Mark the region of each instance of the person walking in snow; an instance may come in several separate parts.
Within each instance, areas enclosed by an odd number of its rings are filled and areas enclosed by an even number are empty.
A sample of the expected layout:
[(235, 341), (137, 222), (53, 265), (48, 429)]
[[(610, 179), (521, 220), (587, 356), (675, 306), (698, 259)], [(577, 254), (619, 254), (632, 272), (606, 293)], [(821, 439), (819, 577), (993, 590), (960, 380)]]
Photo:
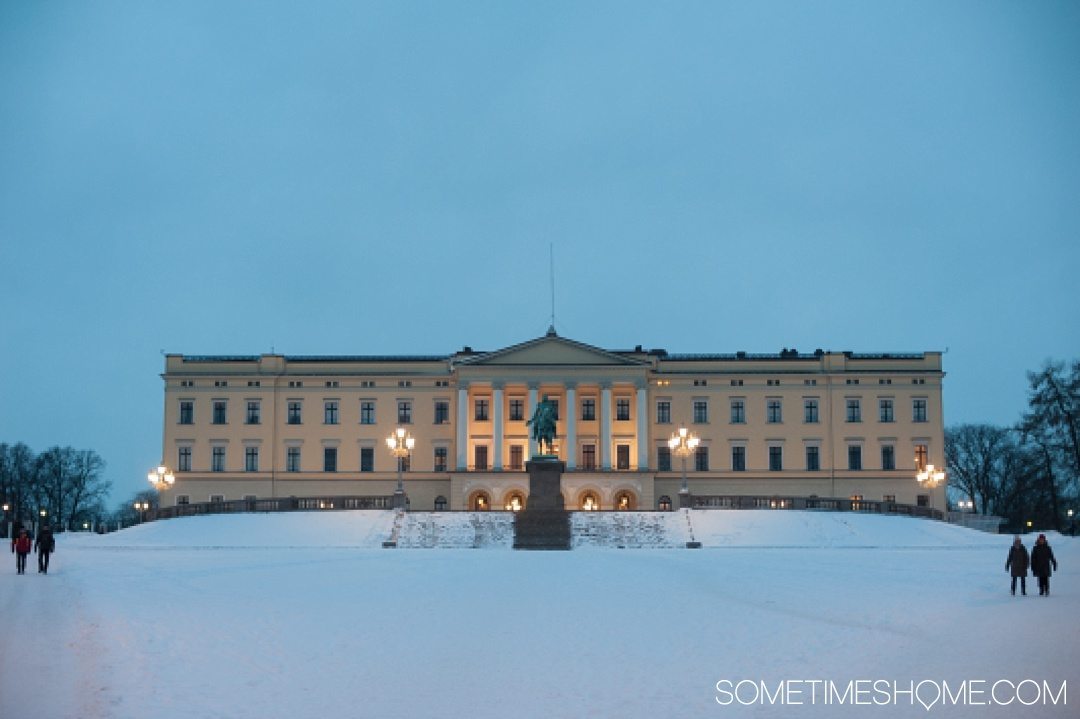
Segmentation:
[(38, 557), (39, 573), (43, 573), (47, 574), (48, 570), (50, 554), (55, 550), (55, 539), (49, 526), (45, 525), (39, 532), (34, 544)]
[(28, 555), (31, 550), (32, 543), (26, 529), (21, 529), (17, 537), (13, 538), (11, 544), (11, 551), (16, 554), (17, 562), (17, 574), (25, 574), (25, 569)]
[(1016, 589), (1017, 579), (1020, 580), (1021, 591), (1022, 595), (1026, 595), (1026, 577), (1029, 566), (1029, 554), (1020, 537), (1015, 535), (1013, 543), (1009, 551), (1005, 568), (1007, 571), (1011, 571), (1011, 594), (1016, 595)]
[(1057, 563), (1052, 550), (1044, 534), (1040, 534), (1031, 552), (1031, 566), (1032, 572), (1038, 579), (1040, 596), (1049, 596), (1049, 579), (1053, 571), (1057, 570)]

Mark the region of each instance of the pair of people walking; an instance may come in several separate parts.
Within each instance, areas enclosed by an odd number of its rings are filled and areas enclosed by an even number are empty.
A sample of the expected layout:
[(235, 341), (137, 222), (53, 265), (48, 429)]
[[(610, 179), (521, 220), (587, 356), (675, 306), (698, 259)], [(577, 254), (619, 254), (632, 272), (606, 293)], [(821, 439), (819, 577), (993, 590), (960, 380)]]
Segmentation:
[(1020, 580), (1021, 591), (1022, 595), (1026, 595), (1026, 577), (1029, 567), (1032, 573), (1038, 580), (1039, 592), (1040, 596), (1049, 596), (1049, 579), (1053, 571), (1057, 571), (1057, 562), (1044, 534), (1040, 534), (1031, 552), (1030, 557), (1019, 536), (1015, 537), (1007, 558), (1006, 570), (1012, 572), (1011, 593), (1015, 596), (1017, 579)]
[(55, 539), (50, 528), (46, 526), (40, 530), (36, 539), (32, 541), (26, 529), (20, 529), (16, 536), (12, 539), (11, 546), (12, 553), (16, 554), (17, 574), (25, 574), (27, 558), (32, 550), (37, 552), (38, 558), (38, 573), (48, 574), (49, 560), (51, 554), (55, 549)]

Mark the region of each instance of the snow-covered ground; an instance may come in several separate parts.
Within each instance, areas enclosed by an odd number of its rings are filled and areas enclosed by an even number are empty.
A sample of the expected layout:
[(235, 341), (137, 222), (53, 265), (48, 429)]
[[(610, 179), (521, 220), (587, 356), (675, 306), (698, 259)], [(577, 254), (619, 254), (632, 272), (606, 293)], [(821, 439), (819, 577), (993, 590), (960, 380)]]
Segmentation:
[[(198, 517), (152, 523), (107, 536), (61, 535), (50, 575), (16, 576), (13, 561), (0, 574), (0, 716), (6, 719), (401, 717), (1076, 717), (1080, 696), (1059, 695), (1061, 684), (1080, 692), (1080, 541), (1049, 534), (1062, 570), (1052, 580), (1052, 596), (1010, 596), (1004, 565), (1009, 539), (924, 520), (792, 511), (698, 511), (687, 513), (575, 516), (575, 552), (510, 551), (503, 518), (413, 514), (402, 520), (385, 511)], [(761, 683), (789, 690), (784, 705), (761, 697)], [(953, 695), (966, 680), (963, 703), (934, 701), (945, 682)], [(690, 537), (705, 544), (701, 551), (681, 548)], [(1043, 705), (1047, 686), (1059, 704)], [(404, 549), (449, 544), (462, 549)], [(401, 549), (381, 548), (394, 535)], [(916, 684), (917, 699), (903, 692)]]

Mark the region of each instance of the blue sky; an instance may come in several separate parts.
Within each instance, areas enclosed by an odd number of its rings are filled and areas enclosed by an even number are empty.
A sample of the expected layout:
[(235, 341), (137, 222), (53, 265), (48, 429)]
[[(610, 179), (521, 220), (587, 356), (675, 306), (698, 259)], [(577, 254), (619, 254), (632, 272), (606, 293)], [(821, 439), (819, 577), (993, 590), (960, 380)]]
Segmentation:
[(1080, 241), (1080, 4), (1065, 2), (792, 2), (499, 2), (61, 2), (0, 4), (0, 441), (93, 448), (105, 457), (118, 501), (140, 488), (161, 451), (162, 351), (192, 354), (449, 353), (465, 345), (491, 350), (542, 335), (549, 323), (548, 247), (555, 246), (557, 327), (561, 335), (606, 348), (662, 347), (674, 352), (777, 351), (783, 348), (869, 351), (946, 350), (946, 422), (1012, 423), (1024, 408), (1027, 372), (1050, 358), (1080, 358)]

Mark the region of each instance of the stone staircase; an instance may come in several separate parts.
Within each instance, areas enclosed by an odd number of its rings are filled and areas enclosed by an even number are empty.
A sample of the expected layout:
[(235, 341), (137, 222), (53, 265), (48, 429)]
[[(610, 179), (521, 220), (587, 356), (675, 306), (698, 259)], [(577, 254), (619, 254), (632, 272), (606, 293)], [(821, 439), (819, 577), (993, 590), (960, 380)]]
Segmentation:
[(687, 517), (681, 512), (576, 512), (571, 515), (573, 547), (628, 548), (679, 548), (687, 546), (688, 536)]
[(453, 549), (476, 548), (510, 548), (514, 540), (514, 515), (504, 512), (406, 512), (398, 533), (396, 546), (400, 548), (448, 548)]

